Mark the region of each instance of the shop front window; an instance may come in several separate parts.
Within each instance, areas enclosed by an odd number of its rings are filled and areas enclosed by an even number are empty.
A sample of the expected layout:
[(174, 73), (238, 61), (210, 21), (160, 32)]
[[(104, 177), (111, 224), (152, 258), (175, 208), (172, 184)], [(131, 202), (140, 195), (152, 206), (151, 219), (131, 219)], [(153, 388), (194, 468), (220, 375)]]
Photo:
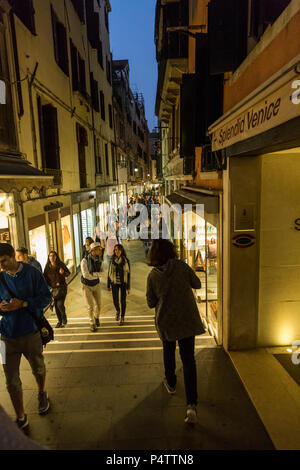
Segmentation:
[(46, 226), (44, 225), (33, 229), (29, 231), (29, 235), (30, 251), (31, 255), (35, 257), (40, 263), (43, 269), (44, 269), (48, 259), (47, 241), (46, 234)]
[(80, 264), (80, 248), (81, 242), (80, 244), (79, 225), (79, 218), (77, 213), (73, 215), (73, 219), (74, 235), (75, 248), (76, 266), (78, 267)]
[(211, 322), (214, 329), (217, 330), (218, 310), (218, 270), (217, 247), (217, 228), (209, 223), (207, 223), (206, 237), (207, 257), (206, 267), (207, 275), (207, 294), (208, 310), (207, 312), (208, 318)]
[(94, 209), (88, 209), (86, 210), (81, 212), (82, 230), (82, 234), (83, 240), (84, 242), (87, 237), (92, 237), (94, 232), (95, 224), (95, 222)]
[(49, 224), (49, 247), (50, 251), (53, 251), (58, 252), (57, 232), (56, 227), (56, 222), (54, 221), (50, 223)]
[(98, 205), (98, 213), (99, 219), (100, 229), (102, 232), (106, 232), (107, 228), (107, 203), (103, 203)]
[(69, 269), (73, 267), (74, 266), (73, 257), (73, 250), (71, 232), (72, 234), (71, 221), (71, 216), (69, 215), (62, 218), (61, 219), (62, 234), (63, 242), (63, 246), (64, 262)]

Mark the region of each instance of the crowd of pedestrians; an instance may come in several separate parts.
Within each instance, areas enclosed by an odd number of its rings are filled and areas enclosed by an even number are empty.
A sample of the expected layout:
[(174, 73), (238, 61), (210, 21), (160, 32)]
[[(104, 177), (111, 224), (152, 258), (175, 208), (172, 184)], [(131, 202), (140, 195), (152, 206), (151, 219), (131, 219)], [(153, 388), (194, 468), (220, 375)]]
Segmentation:
[[(50, 402), (45, 387), (46, 372), (40, 331), (32, 315), (43, 318), (45, 308), (50, 305), (54, 307), (58, 322), (55, 328), (63, 328), (67, 323), (65, 303), (68, 290), (66, 280), (71, 273), (56, 251), (50, 251), (44, 271), (38, 261), (28, 254), (28, 250), (23, 247), (16, 250), (8, 243), (0, 243), (0, 334), (6, 350), (6, 360), (4, 366), (7, 388), (16, 413), (16, 423), (24, 432), (28, 427), (28, 420), (24, 410), (22, 388), (20, 377), (20, 362), (22, 354), (29, 362), (38, 387), (38, 410), (40, 414), (48, 413)], [(175, 393), (176, 386), (175, 361), (176, 340), (178, 341), (183, 367), (187, 404), (186, 423), (196, 423), (197, 389), (196, 368), (194, 354), (195, 336), (204, 332), (192, 290), (201, 288), (200, 281), (191, 268), (185, 263), (177, 259), (175, 248), (171, 241), (160, 239), (151, 241), (151, 221), (150, 216), (144, 225), (140, 225), (140, 237), (143, 243), (149, 266), (154, 267), (148, 276), (146, 296), (149, 308), (155, 308), (155, 322), (158, 333), (162, 341), (165, 373), (164, 384), (169, 394)], [(107, 264), (107, 289), (112, 292), (112, 301), (115, 311), (115, 319), (121, 327), (125, 321), (127, 295), (130, 294), (131, 266), (124, 247), (120, 232), (122, 217), (119, 211), (106, 234), (96, 227), (92, 238), (88, 236), (82, 249), (81, 274), (81, 283), (89, 317), (91, 331), (95, 333), (100, 326), (101, 302), (101, 281), (105, 259)], [(137, 203), (146, 205), (149, 216), (153, 204), (159, 203), (159, 198), (150, 194), (145, 194), (131, 199), (125, 210), (129, 211), (131, 206)]]

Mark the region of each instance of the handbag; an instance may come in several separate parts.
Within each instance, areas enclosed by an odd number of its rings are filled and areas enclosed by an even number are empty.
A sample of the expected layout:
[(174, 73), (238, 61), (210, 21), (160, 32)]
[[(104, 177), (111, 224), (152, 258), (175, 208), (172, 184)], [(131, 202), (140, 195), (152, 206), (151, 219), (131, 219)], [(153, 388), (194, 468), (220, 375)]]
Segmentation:
[(66, 292), (65, 293), (66, 289), (65, 286), (61, 286), (59, 287), (53, 288), (51, 294), (54, 299), (58, 300), (64, 297)]
[[(35, 314), (28, 309), (26, 311), (33, 319), (37, 326), (41, 336), (42, 343), (44, 347), (48, 344), (47, 343), (54, 339), (54, 332), (52, 327), (48, 321), (43, 314), (42, 318), (38, 318)], [(5, 288), (11, 297), (12, 298), (16, 298), (16, 296), (7, 285), (3, 272), (0, 272), (0, 279)]]

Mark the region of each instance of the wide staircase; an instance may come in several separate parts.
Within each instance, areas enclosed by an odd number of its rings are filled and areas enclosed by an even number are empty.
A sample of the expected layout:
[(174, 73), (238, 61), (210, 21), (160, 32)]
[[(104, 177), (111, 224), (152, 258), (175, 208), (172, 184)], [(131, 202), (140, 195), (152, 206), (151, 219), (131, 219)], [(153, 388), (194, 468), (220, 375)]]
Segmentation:
[[(145, 315), (141, 316), (129, 315), (126, 319), (125, 323), (122, 327), (116, 322), (114, 317), (105, 316), (101, 318), (101, 324), (97, 332), (90, 332), (89, 317), (75, 317), (69, 318), (68, 324), (63, 328), (59, 329), (55, 329), (55, 340), (47, 345), (45, 352), (46, 355), (72, 352), (83, 352), (81, 353), (96, 352), (131, 351), (150, 351), (162, 349), (160, 340), (155, 328), (153, 315)], [(209, 347), (215, 347), (215, 341), (208, 333), (196, 338), (196, 350)], [(55, 327), (56, 321), (53, 317), (49, 322)]]
[[(150, 310), (146, 303), (146, 281), (150, 269), (145, 262), (143, 248), (140, 241), (125, 242), (126, 251), (131, 263), (131, 293), (127, 297), (127, 307), (125, 323), (122, 327), (115, 319), (115, 310), (113, 304), (111, 292), (107, 291), (106, 287), (107, 265), (101, 282), (102, 304), (100, 323), (100, 327), (97, 332), (90, 332), (90, 324), (79, 275), (69, 284), (66, 302), (66, 309), (69, 323), (63, 328), (55, 329), (55, 340), (47, 345), (45, 355), (73, 352), (79, 352), (86, 353), (90, 352), (137, 351), (153, 351), (162, 349), (161, 342), (155, 329), (154, 316), (154, 309)], [(209, 347), (217, 347), (214, 340), (208, 333), (196, 338), (196, 350)], [(55, 327), (57, 320), (54, 311), (50, 316), (50, 323)]]

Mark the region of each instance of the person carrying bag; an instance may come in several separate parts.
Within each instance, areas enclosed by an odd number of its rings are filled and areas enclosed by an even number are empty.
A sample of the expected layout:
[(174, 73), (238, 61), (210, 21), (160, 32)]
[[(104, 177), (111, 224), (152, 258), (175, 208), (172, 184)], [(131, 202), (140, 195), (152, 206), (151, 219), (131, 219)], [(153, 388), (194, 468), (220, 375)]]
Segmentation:
[(67, 323), (67, 319), (65, 307), (65, 301), (67, 293), (67, 288), (66, 279), (70, 274), (70, 272), (66, 265), (61, 261), (58, 255), (55, 251), (51, 251), (48, 257), (48, 261), (45, 267), (44, 274), (45, 279), (47, 283), (50, 288), (50, 291), (54, 300), (54, 305), (58, 321), (56, 328), (64, 327)]
[[(52, 326), (50, 325), (48, 321), (44, 316), (44, 315), (41, 317), (37, 317), (32, 311), (28, 310), (25, 312), (30, 315), (34, 321), (39, 330), (41, 337), (42, 343), (44, 347), (52, 340), (54, 340), (54, 334)], [(15, 294), (14, 294), (8, 286), (4, 277), (4, 273), (0, 271), (0, 281), (5, 288), (8, 293), (11, 297), (11, 298), (15, 298), (19, 296)]]
[[(14, 248), (6, 243), (0, 243), (0, 268), (1, 272), (0, 291), (0, 329), (1, 339), (5, 347), (5, 360), (3, 367), (6, 379), (6, 386), (16, 414), (16, 425), (26, 433), (29, 425), (27, 416), (24, 410), (22, 383), (20, 379), (20, 363), (22, 355), (28, 360), (38, 386), (38, 414), (44, 414), (48, 412), (50, 405), (49, 397), (45, 389), (46, 371), (43, 353), (43, 343), (46, 344), (52, 337), (50, 326), (44, 317), (43, 309), (51, 303), (51, 295), (44, 278), (40, 271), (26, 263), (16, 261)], [(46, 328), (48, 333), (46, 338)]]

